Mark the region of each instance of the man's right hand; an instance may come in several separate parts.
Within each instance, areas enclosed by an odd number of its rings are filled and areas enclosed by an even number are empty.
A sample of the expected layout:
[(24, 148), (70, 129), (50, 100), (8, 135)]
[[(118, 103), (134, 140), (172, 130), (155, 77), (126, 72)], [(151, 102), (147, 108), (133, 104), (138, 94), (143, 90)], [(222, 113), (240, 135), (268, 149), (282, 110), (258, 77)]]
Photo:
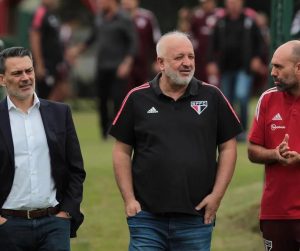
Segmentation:
[(295, 151), (291, 151), (289, 146), (288, 143), (289, 139), (289, 135), (287, 134), (285, 134), (283, 141), (275, 148), (277, 149), (275, 149), (278, 161), (279, 162), (283, 165), (298, 165), (300, 162), (300, 155), (299, 153)]
[(136, 200), (132, 200), (126, 203), (125, 204), (125, 212), (127, 217), (132, 217), (134, 216), (141, 211), (141, 207), (139, 202)]
[(66, 60), (70, 65), (74, 65), (76, 61), (76, 60), (81, 53), (85, 50), (86, 46), (83, 44), (78, 44), (76, 45), (71, 47), (66, 50), (65, 55), (64, 55)]

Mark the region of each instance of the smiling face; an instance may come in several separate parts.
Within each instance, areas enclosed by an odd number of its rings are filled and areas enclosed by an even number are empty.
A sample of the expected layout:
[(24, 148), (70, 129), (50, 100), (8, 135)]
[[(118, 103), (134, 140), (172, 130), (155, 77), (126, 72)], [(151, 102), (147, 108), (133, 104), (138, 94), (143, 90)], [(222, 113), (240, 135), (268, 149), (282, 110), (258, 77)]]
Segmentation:
[(32, 99), (35, 88), (35, 78), (32, 60), (28, 55), (23, 57), (11, 57), (6, 59), (4, 66), (5, 69), (3, 74), (0, 74), (0, 81), (1, 85), (6, 87), (9, 96), (13, 102), (21, 102)]
[(195, 68), (195, 57), (193, 47), (190, 41), (187, 37), (178, 35), (175, 34), (167, 37), (161, 42), (158, 55), (158, 62), (161, 70), (166, 77), (169, 81), (168, 82), (173, 85), (188, 85), (192, 78), (194, 74)]

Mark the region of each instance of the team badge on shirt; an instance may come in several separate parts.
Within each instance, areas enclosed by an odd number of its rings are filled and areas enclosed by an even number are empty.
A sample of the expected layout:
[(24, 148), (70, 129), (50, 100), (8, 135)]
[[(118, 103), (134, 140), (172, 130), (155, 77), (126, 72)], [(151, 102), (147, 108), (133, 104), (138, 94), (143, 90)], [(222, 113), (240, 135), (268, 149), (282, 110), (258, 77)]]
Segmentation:
[(196, 111), (199, 115), (208, 107), (208, 102), (206, 101), (191, 101), (191, 108)]

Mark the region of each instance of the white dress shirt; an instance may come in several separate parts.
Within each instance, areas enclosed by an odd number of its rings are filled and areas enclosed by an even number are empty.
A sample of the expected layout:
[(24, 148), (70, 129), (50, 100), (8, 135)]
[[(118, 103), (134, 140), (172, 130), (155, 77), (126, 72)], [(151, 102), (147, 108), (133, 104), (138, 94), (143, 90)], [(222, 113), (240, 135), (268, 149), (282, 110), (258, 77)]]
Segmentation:
[(34, 93), (34, 102), (32, 107), (25, 113), (19, 109), (14, 105), (9, 97), (7, 97), (9, 116), (12, 134), (14, 148), (15, 168), (15, 172), (14, 179), (11, 191), (2, 208), (6, 209), (25, 210), (50, 207), (58, 204), (56, 197), (56, 191), (53, 179), (51, 175), (51, 169), (49, 149), (43, 123), (39, 109), (40, 103), (38, 97)]

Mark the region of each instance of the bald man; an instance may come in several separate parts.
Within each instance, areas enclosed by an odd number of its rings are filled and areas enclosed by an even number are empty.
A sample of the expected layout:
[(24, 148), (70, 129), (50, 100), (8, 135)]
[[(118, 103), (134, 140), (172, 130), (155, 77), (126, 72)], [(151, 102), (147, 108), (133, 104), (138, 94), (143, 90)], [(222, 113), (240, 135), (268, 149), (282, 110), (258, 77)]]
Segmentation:
[(299, 132), (300, 116), (300, 41), (293, 40), (281, 45), (275, 52), (271, 61), (272, 68), (271, 73), (275, 86), (263, 93), (259, 100), (252, 128), (249, 135), (248, 155), (250, 160), (255, 163), (265, 164), (265, 182), (261, 204), (260, 217), (260, 225), (265, 244), (266, 250), (279, 251), (299, 251), (300, 245), (300, 182), (300, 136)]
[(209, 251), (211, 244), (211, 236), (218, 207), (234, 172), (236, 157), (236, 143), (235, 136), (241, 132), (241, 126), (232, 108), (229, 103), (218, 89), (198, 80), (193, 77), (195, 68), (193, 46), (186, 34), (175, 31), (162, 36), (157, 45), (157, 61), (161, 72), (152, 81), (132, 89), (126, 97), (111, 127), (110, 134), (116, 138), (113, 150), (113, 162), (116, 180), (124, 201), (130, 235), (129, 251), (141, 250), (154, 251), (160, 250), (177, 251)]

